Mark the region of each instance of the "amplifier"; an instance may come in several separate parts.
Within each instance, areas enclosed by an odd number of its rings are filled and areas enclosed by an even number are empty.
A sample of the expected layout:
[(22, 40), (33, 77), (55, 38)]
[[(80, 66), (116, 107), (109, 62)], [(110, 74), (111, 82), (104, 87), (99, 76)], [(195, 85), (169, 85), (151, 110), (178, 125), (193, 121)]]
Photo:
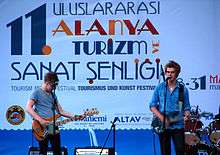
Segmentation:
[[(40, 151), (39, 147), (29, 147), (29, 151), (28, 155), (39, 155), (39, 149)], [(62, 155), (68, 155), (68, 152), (66, 147), (61, 147), (61, 149)], [(47, 153), (47, 155), (53, 155), (53, 151), (51, 147), (49, 147)]]
[(75, 148), (74, 153), (74, 155), (100, 155), (101, 149), (102, 151), (101, 155), (115, 155), (114, 150), (113, 148), (104, 148), (103, 151), (101, 147), (87, 147), (81, 148), (77, 147), (79, 148)]

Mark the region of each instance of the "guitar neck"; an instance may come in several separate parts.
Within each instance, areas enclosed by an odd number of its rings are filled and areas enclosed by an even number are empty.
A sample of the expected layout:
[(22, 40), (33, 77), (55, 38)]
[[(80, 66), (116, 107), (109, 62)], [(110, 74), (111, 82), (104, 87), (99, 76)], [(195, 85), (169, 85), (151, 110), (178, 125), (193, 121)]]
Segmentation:
[[(83, 113), (85, 114), (79, 115), (75, 115), (74, 118), (71, 118), (65, 119), (61, 121), (58, 121), (54, 124), (57, 126), (58, 126), (68, 123), (68, 122), (80, 120), (85, 117), (95, 115), (93, 114), (98, 114), (98, 111), (95, 109), (90, 110), (92, 111), (87, 110), (87, 111)], [(62, 115), (56, 115), (55, 119), (60, 117)], [(53, 119), (53, 117), (46, 120), (52, 121)]]
[(76, 121), (80, 119), (80, 117), (85, 116), (87, 115), (84, 114), (82, 115), (75, 115), (75, 118), (71, 118), (65, 119), (61, 121), (58, 121), (54, 124), (57, 126), (59, 126), (67, 123), (72, 121)]
[(55, 125), (58, 126), (62, 125), (75, 120), (76, 119), (69, 118), (61, 121), (56, 122)]

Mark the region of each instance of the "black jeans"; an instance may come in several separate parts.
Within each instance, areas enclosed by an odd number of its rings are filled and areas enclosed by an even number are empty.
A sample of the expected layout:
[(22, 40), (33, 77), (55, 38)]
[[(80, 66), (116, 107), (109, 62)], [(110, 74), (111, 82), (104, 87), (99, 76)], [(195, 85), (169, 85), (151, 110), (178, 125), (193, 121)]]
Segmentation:
[(47, 155), (48, 144), (49, 142), (50, 141), (53, 152), (53, 155), (61, 155), (61, 147), (60, 138), (60, 134), (58, 133), (59, 134), (52, 135), (48, 135), (44, 140), (40, 141), (39, 140), (40, 151), (40, 155)]
[(172, 139), (174, 144), (176, 155), (184, 155), (185, 143), (185, 138), (184, 129), (168, 129), (163, 132), (159, 134), (160, 143), (161, 153), (163, 155), (171, 155), (171, 137)]

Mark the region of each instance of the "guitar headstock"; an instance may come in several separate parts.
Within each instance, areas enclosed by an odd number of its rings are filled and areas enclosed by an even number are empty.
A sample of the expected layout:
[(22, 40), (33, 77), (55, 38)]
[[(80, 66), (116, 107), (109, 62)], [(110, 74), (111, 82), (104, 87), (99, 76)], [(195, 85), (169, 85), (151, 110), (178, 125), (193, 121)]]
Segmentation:
[(91, 108), (93, 109), (88, 109), (84, 110), (84, 111), (83, 115), (88, 116), (96, 115), (99, 114), (99, 110), (98, 112), (97, 108)]

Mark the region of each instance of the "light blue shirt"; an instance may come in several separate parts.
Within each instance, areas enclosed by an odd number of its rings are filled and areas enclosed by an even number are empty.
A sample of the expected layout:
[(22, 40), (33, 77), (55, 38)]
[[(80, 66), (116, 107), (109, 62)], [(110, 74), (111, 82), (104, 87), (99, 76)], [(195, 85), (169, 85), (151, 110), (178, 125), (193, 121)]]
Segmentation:
[(44, 118), (49, 118), (53, 116), (53, 112), (52, 108), (53, 106), (54, 100), (52, 96), (52, 94), (49, 94), (45, 92), (45, 91), (40, 88), (37, 89), (31, 94), (30, 99), (34, 100), (36, 102), (34, 106), (34, 109), (37, 114), (38, 112), (38, 115)]
[[(190, 106), (188, 89), (184, 86), (184, 100), (183, 104), (179, 104), (179, 92), (180, 84), (178, 81), (176, 84), (176, 88), (171, 92), (170, 93), (169, 89), (166, 84), (166, 82), (163, 82), (156, 87), (152, 97), (152, 99), (149, 105), (151, 107), (149, 108), (155, 107), (159, 110), (158, 111), (164, 114), (164, 109), (165, 93), (166, 95), (166, 115), (167, 117), (174, 113), (179, 115), (179, 120), (171, 125), (168, 129), (179, 129), (184, 128), (184, 118), (183, 116), (185, 111), (189, 111), (190, 110)], [(167, 88), (167, 92), (166, 90), (166, 86)]]

